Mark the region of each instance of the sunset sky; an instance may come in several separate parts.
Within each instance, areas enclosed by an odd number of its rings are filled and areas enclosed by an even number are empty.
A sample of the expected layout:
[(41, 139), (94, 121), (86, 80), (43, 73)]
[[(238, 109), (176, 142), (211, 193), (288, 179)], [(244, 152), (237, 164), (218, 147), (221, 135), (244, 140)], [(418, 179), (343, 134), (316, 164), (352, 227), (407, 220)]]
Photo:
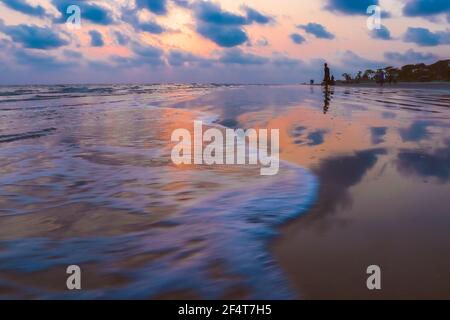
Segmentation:
[[(102, 0), (92, 1), (76, 0), (0, 0), (0, 84), (47, 83), (117, 83), (191, 82), (244, 83), (296, 83), (308, 81), (312, 78), (320, 80), (323, 62), (328, 61), (337, 79), (345, 71), (353, 73), (363, 69), (422, 62), (428, 63), (450, 58), (450, 0), (440, 0), (233, 0), (208, 1), (196, 0)], [(369, 16), (366, 12), (369, 5), (379, 5), (383, 11), (380, 30), (370, 31), (365, 24)], [(81, 28), (76, 30), (69, 29), (66, 24), (67, 17), (66, 8), (77, 4), (81, 10)]]

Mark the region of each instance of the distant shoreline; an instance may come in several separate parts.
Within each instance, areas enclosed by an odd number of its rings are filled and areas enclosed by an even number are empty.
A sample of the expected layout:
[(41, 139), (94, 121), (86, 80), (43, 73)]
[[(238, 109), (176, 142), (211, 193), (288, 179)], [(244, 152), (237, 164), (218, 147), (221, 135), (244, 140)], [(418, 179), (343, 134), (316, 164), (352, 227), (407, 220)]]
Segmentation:
[[(347, 87), (352, 88), (350, 87), (367, 88), (392, 88), (413, 89), (422, 89), (445, 90), (450, 90), (450, 82), (399, 82), (395, 84), (386, 83), (382, 86), (374, 82), (372, 83), (336, 83), (335, 87)], [(313, 86), (322, 86), (319, 84), (314, 84)], [(311, 86), (310, 84), (304, 84), (308, 86)]]

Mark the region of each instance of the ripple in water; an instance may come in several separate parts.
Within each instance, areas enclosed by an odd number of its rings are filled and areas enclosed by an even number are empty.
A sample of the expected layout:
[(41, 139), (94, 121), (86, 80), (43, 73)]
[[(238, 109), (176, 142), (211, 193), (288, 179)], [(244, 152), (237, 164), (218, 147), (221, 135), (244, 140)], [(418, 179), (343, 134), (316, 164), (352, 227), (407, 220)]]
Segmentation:
[[(201, 298), (222, 298), (237, 288), (246, 291), (245, 297), (259, 299), (297, 298), (267, 250), (267, 243), (275, 234), (278, 225), (305, 212), (315, 199), (318, 182), (310, 171), (282, 161), (279, 175), (267, 177), (256, 176), (239, 168), (230, 173), (225, 169), (177, 170), (170, 166), (166, 148), (169, 138), (161, 132), (180, 115), (180, 110), (143, 107), (130, 108), (128, 104), (106, 105), (97, 103), (88, 107), (69, 108), (51, 107), (62, 116), (57, 121), (44, 116), (27, 120), (31, 110), (14, 105), (17, 109), (4, 114), (19, 127), (23, 127), (24, 134), (7, 133), (0, 137), (0, 142), (6, 142), (1, 150), (2, 159), (0, 171), (0, 263), (0, 298), (68, 298), (87, 299), (96, 298), (129, 299), (157, 298), (171, 292), (189, 291)], [(82, 291), (71, 292), (65, 289), (65, 268), (73, 263), (82, 266)], [(202, 120), (212, 124), (218, 118), (204, 114)], [(84, 280), (93, 277), (98, 279), (91, 285)], [(174, 89), (161, 88), (176, 97)], [(28, 109), (36, 106), (23, 103)], [(36, 124), (50, 129), (41, 130)]]
[[(122, 299), (155, 297), (169, 291), (190, 290), (202, 297), (219, 298), (236, 286), (245, 286), (249, 290), (251, 299), (279, 299), (296, 297), (289, 288), (285, 279), (267, 251), (267, 241), (276, 233), (275, 229), (277, 225), (304, 212), (315, 198), (317, 182), (314, 176), (306, 170), (284, 163), (279, 175), (245, 188), (224, 192), (184, 210), (176, 217), (164, 220), (150, 230), (114, 237), (92, 237), (57, 240), (37, 238), (0, 242), (0, 269), (26, 273), (34, 273), (60, 265), (67, 266), (76, 263), (80, 265), (95, 264), (102, 272), (119, 274), (130, 280), (125, 285), (111, 289), (101, 288), (76, 292), (51, 292), (25, 287), (4, 279), (1, 284), (25, 294), (42, 298), (105, 298)], [(120, 262), (146, 256), (154, 257), (146, 263), (130, 268), (119, 268)], [(226, 278), (211, 276), (210, 270), (217, 263), (224, 267)]]

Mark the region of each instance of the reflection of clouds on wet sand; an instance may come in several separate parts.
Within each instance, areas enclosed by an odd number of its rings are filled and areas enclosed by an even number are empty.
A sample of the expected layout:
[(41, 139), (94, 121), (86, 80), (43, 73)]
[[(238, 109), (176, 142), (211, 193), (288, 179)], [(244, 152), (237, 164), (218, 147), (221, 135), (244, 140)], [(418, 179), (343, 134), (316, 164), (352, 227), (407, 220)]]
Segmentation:
[(450, 177), (450, 141), (449, 141), (446, 148), (441, 148), (430, 152), (426, 152), (419, 150), (415, 151), (411, 150), (399, 152), (397, 164), (399, 171), (407, 175), (413, 175), (425, 178), (434, 178), (442, 182), (448, 182)]
[(385, 142), (384, 137), (386, 135), (388, 128), (386, 127), (373, 127), (371, 128), (372, 140), (372, 144), (375, 145)]
[[(308, 268), (311, 257), (332, 258), (337, 267), (360, 270), (355, 257), (370, 258), (351, 246), (367, 246), (367, 252), (379, 252), (382, 259), (384, 250), (407, 251), (400, 239), (398, 247), (374, 246), (381, 241), (369, 222), (376, 221), (378, 230), (395, 229), (402, 230), (402, 218), (413, 215), (412, 227), (427, 234), (421, 227), (445, 211), (445, 202), (426, 203), (440, 196), (435, 190), (448, 190), (449, 156), (448, 96), (439, 91), (410, 91), (395, 89), (336, 88), (333, 95), (299, 86), (164, 87), (164, 85), (95, 90), (100, 96), (61, 97), (52, 99), (2, 103), (4, 117), (0, 119), (1, 152), (0, 165), (0, 292), (19, 297), (59, 297), (62, 289), (57, 283), (43, 284), (50, 273), (62, 271), (62, 265), (80, 263), (99, 281), (88, 278), (84, 297), (154, 298), (158, 297), (219, 298), (296, 297), (309, 290), (303, 279), (317, 280), (319, 266), (312, 264)], [(306, 170), (284, 163), (278, 176), (267, 179), (260, 177), (257, 167), (234, 167), (174, 166), (170, 160), (170, 135), (174, 129), (192, 127), (192, 121), (198, 117), (212, 119), (209, 123), (228, 127), (280, 129), (281, 159), (314, 171), (321, 186), (316, 204), (306, 216), (283, 228), (282, 237), (275, 251), (285, 275), (266, 250), (267, 239), (276, 234), (274, 227), (302, 213), (312, 201), (316, 179)], [(433, 232), (440, 241), (428, 240), (430, 246), (450, 247), (448, 234), (437, 228)], [(436, 266), (444, 270), (445, 263), (440, 256), (433, 256)], [(433, 213), (422, 215), (425, 206), (434, 206)], [(350, 274), (346, 274), (353, 283), (359, 283)], [(10, 120), (19, 130), (11, 131)], [(411, 239), (409, 246), (421, 247)], [(328, 105), (324, 115), (324, 98)]]
[[(372, 298), (361, 284), (366, 280), (359, 273), (375, 261), (390, 270), (381, 298), (438, 298), (448, 297), (448, 275), (439, 281), (437, 275), (446, 274), (450, 261), (443, 253), (450, 248), (450, 239), (447, 230), (450, 225), (448, 214), (450, 204), (444, 195), (449, 192), (450, 153), (448, 111), (443, 101), (450, 102), (449, 96), (442, 92), (396, 92), (353, 89), (342, 93), (339, 89), (331, 100), (329, 111), (325, 116), (319, 117), (321, 111), (319, 103), (312, 103), (289, 110), (271, 122), (289, 129), (291, 134), (281, 142), (287, 159), (311, 167), (321, 182), (319, 200), (308, 214), (282, 228), (283, 237), (274, 244), (274, 251), (282, 266), (296, 287), (309, 298)], [(306, 143), (308, 134), (327, 127), (328, 132), (319, 146)], [(419, 279), (413, 287), (406, 279)], [(428, 97), (437, 103), (426, 103)], [(405, 261), (409, 261), (408, 268), (405, 273)], [(334, 266), (328, 270), (324, 265)], [(427, 264), (431, 259), (434, 265)]]

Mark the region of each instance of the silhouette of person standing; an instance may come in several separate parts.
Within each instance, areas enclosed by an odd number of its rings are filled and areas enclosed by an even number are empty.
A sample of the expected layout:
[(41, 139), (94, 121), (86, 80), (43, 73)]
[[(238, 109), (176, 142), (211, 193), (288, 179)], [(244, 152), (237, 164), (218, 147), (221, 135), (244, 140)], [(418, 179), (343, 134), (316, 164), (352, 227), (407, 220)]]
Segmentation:
[(327, 86), (330, 84), (330, 70), (326, 62), (324, 65), (324, 79), (323, 83), (326, 87)]

